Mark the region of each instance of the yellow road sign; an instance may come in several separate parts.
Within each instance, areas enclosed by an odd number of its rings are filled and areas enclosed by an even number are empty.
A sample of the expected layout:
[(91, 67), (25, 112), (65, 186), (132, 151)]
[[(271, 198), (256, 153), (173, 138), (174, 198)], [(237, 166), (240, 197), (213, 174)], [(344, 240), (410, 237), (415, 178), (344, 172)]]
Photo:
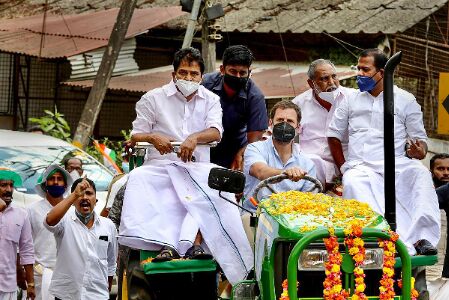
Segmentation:
[(440, 73), (439, 81), (438, 114), (438, 128), (437, 130), (438, 134), (442, 134), (449, 135), (449, 73)]

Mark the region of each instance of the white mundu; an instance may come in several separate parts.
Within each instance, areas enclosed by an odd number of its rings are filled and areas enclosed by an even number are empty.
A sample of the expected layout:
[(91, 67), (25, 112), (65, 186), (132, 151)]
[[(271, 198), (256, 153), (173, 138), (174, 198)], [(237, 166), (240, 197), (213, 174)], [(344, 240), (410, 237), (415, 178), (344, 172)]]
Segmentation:
[[(430, 172), (419, 161), (405, 156), (405, 145), (407, 139), (417, 139), (425, 141), (427, 137), (422, 120), (422, 113), (419, 105), (413, 95), (395, 86), (394, 91), (395, 106), (394, 111), (394, 118), (396, 189), (396, 201), (397, 231), (412, 255), (416, 253), (413, 244), (422, 239), (427, 239), (433, 246), (437, 245), (440, 235), (440, 215), (437, 196), (433, 184)], [(379, 213), (384, 215), (384, 137), (383, 114), (383, 92), (376, 97), (367, 92), (358, 92), (351, 97), (343, 100), (336, 110), (328, 131), (328, 137), (334, 137), (341, 140), (345, 134), (349, 135), (348, 153), (345, 164), (341, 167), (344, 189), (343, 198), (354, 198), (369, 203), (373, 209)]]
[[(235, 283), (245, 278), (253, 266), (253, 254), (243, 228), (238, 208), (220, 198), (217, 192), (208, 187), (207, 180), (210, 169), (217, 166), (209, 162), (209, 149), (197, 147), (195, 152), (196, 162), (183, 163), (175, 154), (161, 155), (155, 150), (148, 154), (144, 165), (130, 172), (124, 199), (119, 235), (119, 243), (133, 248), (151, 250), (160, 250), (162, 246), (169, 246), (177, 250), (182, 255), (191, 247), (199, 229), (203, 237), (205, 250), (210, 251), (221, 267), (231, 283)], [(190, 134), (214, 127), (222, 134), (222, 111), (220, 102), (218, 97), (201, 86), (196, 95), (188, 103), (171, 81), (169, 84), (146, 93), (136, 105), (137, 117), (133, 124), (132, 134), (157, 132), (173, 137), (178, 141), (184, 141)]]
[[(301, 127), (299, 135), (299, 142), (301, 150), (305, 153), (317, 155), (320, 159), (315, 159), (313, 155), (311, 158), (317, 167), (317, 176), (322, 182), (321, 178), (324, 178), (327, 183), (333, 182), (334, 177), (340, 173), (334, 162), (333, 158), (330, 152), (327, 139), (327, 131), (336, 107), (346, 98), (357, 91), (351, 88), (347, 88), (340, 86), (337, 90), (335, 100), (329, 111), (318, 102), (315, 97), (312, 88), (295, 97), (292, 101), (301, 108)], [(344, 136), (342, 141), (343, 151), (346, 156), (348, 137)]]
[(48, 293), (52, 275), (56, 262), (57, 251), (56, 248), (56, 241), (53, 233), (46, 229), (43, 223), (48, 213), (53, 207), (45, 198), (32, 204), (27, 208), (30, 220), (35, 251), (35, 259), (34, 272), (36, 300), (42, 300), (54, 299), (54, 297)]

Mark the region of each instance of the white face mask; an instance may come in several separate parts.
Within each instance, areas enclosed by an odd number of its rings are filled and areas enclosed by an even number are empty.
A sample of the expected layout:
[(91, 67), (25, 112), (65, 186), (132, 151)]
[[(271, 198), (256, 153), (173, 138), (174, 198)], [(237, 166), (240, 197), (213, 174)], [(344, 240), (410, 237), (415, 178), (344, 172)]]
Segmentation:
[(317, 92), (320, 90), (316, 87), (315, 86), (315, 91), (318, 95), (318, 97), (327, 102), (333, 105), (335, 102), (337, 95), (338, 97), (339, 92), (339, 88), (335, 89), (334, 91), (328, 92)]
[(191, 95), (196, 92), (199, 88), (199, 83), (194, 81), (180, 80), (176, 80), (175, 84), (181, 93), (186, 97), (187, 97)]
[(79, 171), (74, 170), (73, 171), (69, 173), (71, 177), (73, 180), (74, 181), (80, 178), (80, 176), (78, 172)]

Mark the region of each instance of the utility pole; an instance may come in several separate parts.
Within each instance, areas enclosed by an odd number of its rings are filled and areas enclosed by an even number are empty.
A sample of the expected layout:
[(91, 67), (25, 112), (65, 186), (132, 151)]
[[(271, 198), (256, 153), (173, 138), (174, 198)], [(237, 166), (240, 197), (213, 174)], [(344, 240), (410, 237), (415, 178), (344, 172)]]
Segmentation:
[(110, 36), (108, 44), (103, 55), (101, 63), (92, 87), (80, 118), (73, 140), (74, 145), (81, 148), (85, 148), (89, 142), (89, 138), (92, 134), (96, 122), (101, 109), (105, 94), (118, 56), (126, 35), (133, 13), (137, 0), (123, 0), (113, 29)]
[(217, 18), (223, 16), (224, 14), (221, 4), (211, 5), (211, 0), (206, 0), (204, 13), (202, 15), (202, 35), (201, 39), (202, 45), (202, 53), (205, 64), (205, 72), (207, 73), (215, 71), (216, 55), (216, 42), (222, 40), (222, 35), (218, 33), (221, 29), (221, 26), (216, 22)]
[(191, 46), (191, 44), (198, 17), (200, 7), (201, 3), (202, 0), (194, 0), (190, 17), (187, 27), (182, 46), (182, 48), (186, 48)]
[(209, 37), (215, 35), (210, 33), (214, 31), (210, 27), (215, 25), (215, 20), (212, 21), (204, 20), (202, 24), (202, 55), (204, 60), (205, 66), (205, 73), (213, 72), (215, 71), (216, 53), (216, 43), (214, 38)]

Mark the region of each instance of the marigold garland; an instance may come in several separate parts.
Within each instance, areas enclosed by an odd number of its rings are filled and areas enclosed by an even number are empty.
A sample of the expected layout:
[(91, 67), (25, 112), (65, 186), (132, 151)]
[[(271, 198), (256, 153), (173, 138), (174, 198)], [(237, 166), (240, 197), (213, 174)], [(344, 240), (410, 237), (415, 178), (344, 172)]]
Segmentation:
[[(321, 225), (328, 227), (330, 238), (323, 239), (328, 253), (328, 260), (325, 264), (326, 279), (323, 283), (323, 294), (325, 300), (346, 300), (349, 296), (349, 292), (342, 288), (341, 273), (342, 256), (339, 250), (338, 240), (334, 233), (334, 227), (345, 228), (345, 244), (354, 261), (355, 291), (350, 300), (367, 300), (365, 293), (366, 285), (364, 281), (365, 276), (362, 266), (366, 257), (364, 243), (361, 237), (363, 228), (371, 223), (375, 214), (368, 204), (352, 199), (341, 199), (322, 194), (307, 193), (296, 191), (290, 191), (272, 194), (268, 199), (261, 202), (259, 206), (274, 216), (284, 214), (292, 216), (299, 215), (310, 215), (315, 224), (304, 225), (298, 229), (303, 232), (315, 230), (324, 216), (328, 221)], [(393, 300), (395, 295), (394, 285), (395, 243), (399, 237), (397, 233), (390, 231), (390, 240), (379, 240), (379, 247), (384, 249), (382, 276), (379, 289), (380, 293), (379, 300)], [(289, 300), (287, 279), (282, 283), (283, 291), (280, 300)], [(414, 281), (412, 277), (412, 300), (416, 300), (418, 293), (414, 288)]]
[[(411, 300), (417, 300), (418, 296), (419, 296), (419, 292), (415, 289), (415, 278), (413, 277), (411, 277)], [(399, 279), (398, 281), (398, 285), (401, 289), (402, 287), (402, 279)]]
[(351, 255), (354, 261), (355, 266), (354, 270), (355, 284), (355, 290), (351, 300), (366, 300), (367, 298), (364, 292), (366, 288), (366, 285), (364, 281), (365, 276), (364, 271), (362, 268), (363, 263), (366, 257), (366, 251), (364, 246), (364, 242), (361, 238), (362, 232), (362, 228), (358, 220), (353, 220), (344, 231), (346, 236), (345, 241), (345, 245), (347, 246), (349, 254)]
[(339, 250), (339, 246), (337, 237), (335, 235), (333, 228), (329, 228), (329, 238), (323, 238), (326, 249), (328, 253), (328, 260), (325, 264), (325, 273), (326, 277), (323, 283), (323, 295), (325, 300), (345, 300), (350, 294), (342, 287), (341, 274), (341, 270), (342, 256)]
[[(359, 219), (362, 223), (363, 228), (372, 221), (375, 214), (368, 204), (352, 199), (345, 199), (343, 202), (342, 199), (319, 193), (316, 194), (308, 192), (288, 191), (273, 194), (267, 199), (261, 202), (259, 206), (265, 208), (270, 214), (275, 216), (283, 214), (288, 214), (293, 217), (297, 215), (309, 215), (314, 222), (321, 223), (322, 218), (327, 218), (331, 217), (331, 224), (322, 224), (322, 226), (344, 228), (350, 220)], [(299, 229), (303, 232), (312, 231), (318, 227), (305, 225)]]
[(394, 299), (395, 294), (394, 287), (394, 278), (393, 280), (394, 273), (395, 257), (396, 247), (395, 243), (398, 239), (399, 235), (393, 231), (389, 231), (390, 236), (390, 240), (379, 240), (378, 243), (379, 247), (383, 248), (384, 251), (383, 256), (383, 274), (380, 283), (379, 292), (380, 290), (379, 300), (390, 300)]
[[(283, 292), (282, 293), (280, 298), (278, 299), (281, 300), (290, 300), (288, 293), (288, 281), (286, 278), (282, 283)], [(297, 282), (297, 287), (299, 286), (299, 282)]]

